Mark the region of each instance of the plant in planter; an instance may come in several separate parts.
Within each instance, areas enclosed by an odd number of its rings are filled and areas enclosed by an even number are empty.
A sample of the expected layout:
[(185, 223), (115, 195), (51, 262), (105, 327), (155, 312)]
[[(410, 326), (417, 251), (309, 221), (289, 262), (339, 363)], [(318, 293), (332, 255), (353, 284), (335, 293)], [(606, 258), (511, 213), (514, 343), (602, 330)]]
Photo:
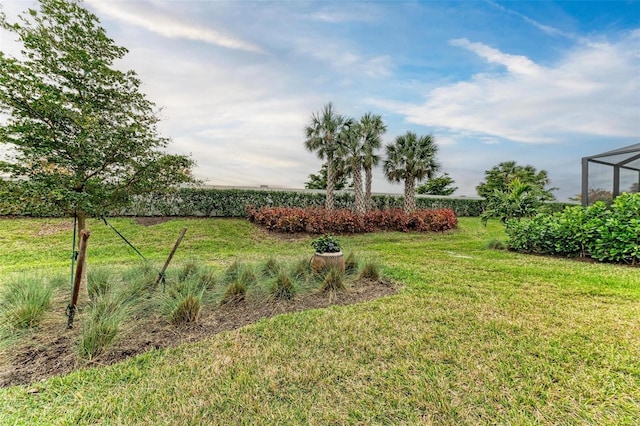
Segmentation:
[(338, 240), (329, 234), (326, 234), (314, 240), (313, 240), (311, 244), (315, 251), (311, 264), (312, 269), (315, 273), (319, 273), (331, 267), (337, 267), (343, 274), (345, 270), (345, 261), (342, 253), (340, 244)]
[(320, 237), (319, 237), (311, 242), (312, 247), (315, 249), (316, 253), (322, 254), (323, 253), (336, 253), (341, 252), (341, 247), (339, 241), (335, 238), (328, 234), (326, 234)]

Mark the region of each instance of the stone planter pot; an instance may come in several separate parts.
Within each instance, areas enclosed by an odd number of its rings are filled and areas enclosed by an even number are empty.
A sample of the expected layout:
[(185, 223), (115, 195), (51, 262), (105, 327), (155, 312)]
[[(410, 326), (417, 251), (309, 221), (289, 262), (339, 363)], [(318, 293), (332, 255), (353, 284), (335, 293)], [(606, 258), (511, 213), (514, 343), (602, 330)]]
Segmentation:
[(328, 253), (318, 253), (316, 252), (313, 257), (311, 261), (311, 267), (314, 273), (319, 273), (323, 271), (332, 267), (336, 267), (340, 269), (344, 274), (345, 270), (345, 262), (344, 257), (342, 252)]

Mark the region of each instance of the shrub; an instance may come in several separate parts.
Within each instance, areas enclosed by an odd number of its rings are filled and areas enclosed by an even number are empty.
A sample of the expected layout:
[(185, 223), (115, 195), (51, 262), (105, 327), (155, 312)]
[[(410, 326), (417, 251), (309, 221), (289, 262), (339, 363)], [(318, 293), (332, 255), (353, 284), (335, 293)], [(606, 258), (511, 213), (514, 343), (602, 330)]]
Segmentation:
[(332, 211), (318, 208), (311, 209), (289, 208), (261, 208), (256, 210), (251, 210), (249, 216), (250, 221), (269, 230), (288, 233), (305, 232), (318, 234), (335, 233), (360, 233), (376, 231), (415, 231), (419, 232), (444, 231), (455, 228), (457, 224), (457, 217), (451, 209), (419, 210), (406, 215), (401, 209), (374, 210), (364, 214), (359, 214), (350, 210), (340, 209)]
[(38, 278), (26, 276), (9, 282), (4, 289), (0, 303), (0, 316), (3, 322), (7, 327), (22, 329), (36, 327), (40, 322), (44, 314), (49, 307), (52, 294), (51, 288)]
[(623, 194), (615, 199), (609, 209), (603, 201), (585, 208), (580, 206), (568, 207), (562, 212), (551, 214), (540, 214), (529, 220), (518, 221), (514, 220), (507, 221), (508, 246), (514, 250), (532, 253), (551, 254), (570, 256), (589, 256), (600, 261), (636, 264), (640, 263), (640, 194)]

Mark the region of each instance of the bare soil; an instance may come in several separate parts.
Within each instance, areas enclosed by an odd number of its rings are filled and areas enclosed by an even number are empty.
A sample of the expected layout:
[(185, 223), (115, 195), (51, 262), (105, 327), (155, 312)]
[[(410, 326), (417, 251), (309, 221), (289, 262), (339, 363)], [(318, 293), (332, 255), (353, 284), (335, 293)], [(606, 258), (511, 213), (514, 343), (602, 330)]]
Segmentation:
[[(107, 351), (91, 360), (82, 359), (78, 355), (78, 343), (82, 326), (82, 312), (77, 313), (73, 328), (68, 330), (65, 312), (66, 302), (62, 299), (53, 301), (57, 308), (48, 314), (38, 329), (15, 344), (0, 351), (0, 387), (31, 384), (50, 377), (67, 374), (76, 370), (114, 364), (133, 356), (155, 349), (169, 348), (185, 343), (199, 341), (224, 331), (233, 330), (262, 319), (281, 314), (336, 305), (349, 305), (396, 293), (397, 288), (394, 284), (382, 281), (357, 280), (345, 291), (334, 293), (317, 292), (300, 295), (288, 301), (265, 300), (259, 301), (246, 301), (209, 308), (205, 307), (197, 322), (179, 326), (171, 325), (163, 317), (146, 318), (135, 321), (135, 326), (124, 331)], [(30, 392), (39, 392), (35, 386)]]

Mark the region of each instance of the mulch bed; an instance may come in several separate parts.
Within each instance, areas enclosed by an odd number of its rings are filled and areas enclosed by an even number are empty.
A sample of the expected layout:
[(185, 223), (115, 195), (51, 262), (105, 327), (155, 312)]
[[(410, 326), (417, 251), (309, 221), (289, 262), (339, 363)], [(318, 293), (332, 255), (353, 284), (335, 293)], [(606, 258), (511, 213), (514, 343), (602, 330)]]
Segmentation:
[[(257, 302), (246, 301), (224, 305), (212, 310), (203, 310), (197, 322), (181, 326), (170, 325), (163, 317), (147, 318), (136, 322), (136, 328), (122, 334), (108, 351), (89, 361), (79, 358), (77, 349), (81, 328), (81, 315), (77, 316), (72, 330), (67, 329), (67, 319), (64, 313), (65, 302), (61, 300), (53, 301), (57, 308), (42, 323), (39, 330), (18, 344), (4, 350), (0, 355), (0, 387), (19, 385), (27, 385), (50, 377), (67, 374), (73, 371), (93, 367), (110, 365), (150, 350), (173, 347), (185, 343), (199, 341), (224, 331), (237, 329), (261, 319), (281, 314), (336, 305), (347, 305), (371, 300), (396, 293), (398, 288), (392, 283), (379, 281), (358, 280), (346, 291), (335, 293), (316, 292), (297, 296), (290, 301), (276, 301), (272, 300)], [(38, 392), (36, 387), (30, 392)]]

